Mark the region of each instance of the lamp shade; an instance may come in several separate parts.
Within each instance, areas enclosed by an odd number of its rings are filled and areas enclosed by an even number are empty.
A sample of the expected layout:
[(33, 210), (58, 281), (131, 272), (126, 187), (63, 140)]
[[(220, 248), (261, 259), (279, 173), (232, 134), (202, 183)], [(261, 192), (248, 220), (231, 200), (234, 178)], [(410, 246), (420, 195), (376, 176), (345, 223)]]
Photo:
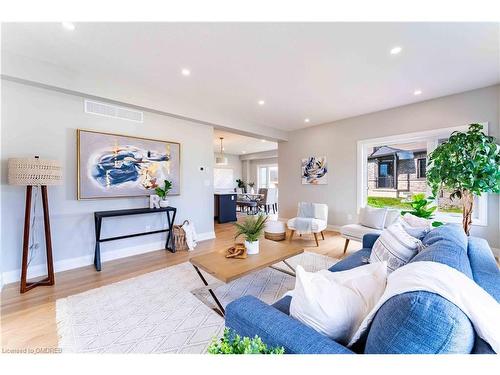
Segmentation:
[(219, 165), (227, 165), (228, 163), (228, 159), (226, 157), (222, 156), (218, 156), (217, 158), (216, 156), (216, 164)]
[(58, 185), (62, 184), (62, 168), (60, 164), (57, 160), (52, 160), (36, 158), (10, 158), (8, 161), (8, 183), (11, 185), (18, 185), (22, 186), (33, 185)]

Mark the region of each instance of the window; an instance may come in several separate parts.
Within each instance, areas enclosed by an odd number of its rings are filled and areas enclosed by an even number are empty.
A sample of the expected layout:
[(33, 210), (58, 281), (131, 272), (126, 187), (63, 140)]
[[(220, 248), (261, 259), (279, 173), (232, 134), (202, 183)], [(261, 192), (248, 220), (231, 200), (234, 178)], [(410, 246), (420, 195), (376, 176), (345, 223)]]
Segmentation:
[(258, 188), (272, 188), (277, 187), (278, 183), (278, 165), (261, 165), (257, 167), (258, 171)]
[[(368, 205), (375, 207), (387, 207), (399, 209), (406, 209), (411, 208), (408, 201), (414, 193), (425, 193), (428, 197), (432, 195), (426, 179), (427, 156), (440, 144), (446, 141), (450, 134), (454, 131), (467, 131), (467, 125), (462, 127), (448, 128), (416, 133), (358, 141), (358, 208)], [(438, 207), (434, 219), (445, 222), (461, 222), (462, 212), (462, 206), (460, 200), (450, 198), (451, 191), (444, 190), (437, 195), (435, 203)], [(487, 225), (487, 193), (480, 197), (476, 197), (474, 202), (473, 225)], [(487, 124), (483, 123), (485, 131), (487, 131)]]
[(426, 176), (426, 169), (427, 159), (425, 158), (419, 158), (421, 159), (417, 159), (417, 178), (425, 178)]

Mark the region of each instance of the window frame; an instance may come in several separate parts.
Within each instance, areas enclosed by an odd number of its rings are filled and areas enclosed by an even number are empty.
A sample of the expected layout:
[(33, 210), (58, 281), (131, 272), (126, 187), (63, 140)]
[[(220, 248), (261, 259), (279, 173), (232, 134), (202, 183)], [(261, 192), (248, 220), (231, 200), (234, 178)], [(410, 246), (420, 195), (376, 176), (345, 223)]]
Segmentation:
[[(416, 161), (417, 178), (420, 179), (426, 179), (427, 165), (427, 159), (426, 157), (424, 158), (417, 158)], [(425, 172), (424, 176), (422, 176), (420, 168), (421, 168), (420, 163), (422, 161), (424, 161), (424, 166)]]
[[(270, 179), (270, 169), (271, 167), (275, 167), (278, 168), (278, 164), (274, 163), (275, 164), (260, 164), (256, 166), (257, 184), (257, 189), (264, 188), (261, 186), (260, 175), (260, 168), (267, 168), (267, 181), (269, 186)], [(279, 169), (278, 171), (278, 177), (279, 175)], [(270, 187), (268, 186), (267, 186), (268, 189)]]
[[(366, 205), (368, 194), (367, 184), (368, 180), (367, 165), (368, 149), (382, 145), (392, 145), (400, 143), (406, 143), (427, 141), (427, 156), (438, 146), (438, 139), (443, 138), (448, 138), (453, 131), (467, 131), (469, 125), (461, 125), (424, 131), (400, 134), (383, 137), (365, 139), (357, 141), (357, 212)], [(488, 193), (483, 193), (480, 197), (476, 197), (473, 215), (472, 225), (477, 226), (487, 226), (488, 222), (487, 218), (488, 214)], [(435, 213), (435, 220), (451, 223), (461, 223), (462, 219), (462, 214), (461, 216), (439, 212)], [(488, 122), (477, 122), (482, 125), (484, 132), (488, 135)], [(427, 187), (427, 194), (431, 195), (430, 187)]]

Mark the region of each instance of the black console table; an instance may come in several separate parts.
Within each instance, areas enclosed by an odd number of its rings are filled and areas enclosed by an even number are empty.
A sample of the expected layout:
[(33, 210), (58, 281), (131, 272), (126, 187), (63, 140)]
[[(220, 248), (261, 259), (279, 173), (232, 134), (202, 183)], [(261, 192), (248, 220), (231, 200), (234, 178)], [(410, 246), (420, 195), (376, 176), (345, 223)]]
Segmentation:
[[(165, 208), (156, 208), (152, 209), (148, 208), (130, 209), (106, 211), (100, 211), (94, 212), (95, 230), (95, 238), (96, 242), (95, 247), (94, 264), (97, 271), (101, 271), (100, 243), (110, 241), (117, 240), (139, 236), (159, 233), (164, 232), (168, 232), (168, 233), (165, 245), (165, 249), (176, 252), (172, 234), (172, 230), (176, 214), (176, 208), (172, 207), (167, 207)], [(128, 216), (133, 215), (156, 213), (161, 213), (164, 212), (167, 214), (168, 228), (159, 230), (112, 237), (101, 239), (101, 233), (102, 219), (108, 217)], [(169, 248), (169, 242), (171, 246)]]

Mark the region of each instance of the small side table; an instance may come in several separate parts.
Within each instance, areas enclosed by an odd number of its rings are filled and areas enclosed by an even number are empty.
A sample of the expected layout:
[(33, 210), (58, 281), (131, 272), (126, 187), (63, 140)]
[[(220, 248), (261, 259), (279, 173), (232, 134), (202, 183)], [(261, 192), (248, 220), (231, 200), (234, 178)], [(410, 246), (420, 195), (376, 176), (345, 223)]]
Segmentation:
[[(165, 249), (175, 253), (175, 245), (173, 240), (172, 231), (177, 209), (171, 206), (163, 208), (154, 208), (152, 209), (148, 208), (130, 209), (106, 211), (100, 211), (94, 212), (95, 230), (95, 246), (94, 265), (97, 271), (101, 271), (100, 243), (110, 241), (134, 237), (159, 233), (164, 232), (168, 233), (165, 245)], [(102, 218), (111, 217), (126, 216), (143, 214), (160, 213), (163, 212), (167, 213), (168, 228), (159, 230), (112, 237), (102, 239), (101, 236)]]

